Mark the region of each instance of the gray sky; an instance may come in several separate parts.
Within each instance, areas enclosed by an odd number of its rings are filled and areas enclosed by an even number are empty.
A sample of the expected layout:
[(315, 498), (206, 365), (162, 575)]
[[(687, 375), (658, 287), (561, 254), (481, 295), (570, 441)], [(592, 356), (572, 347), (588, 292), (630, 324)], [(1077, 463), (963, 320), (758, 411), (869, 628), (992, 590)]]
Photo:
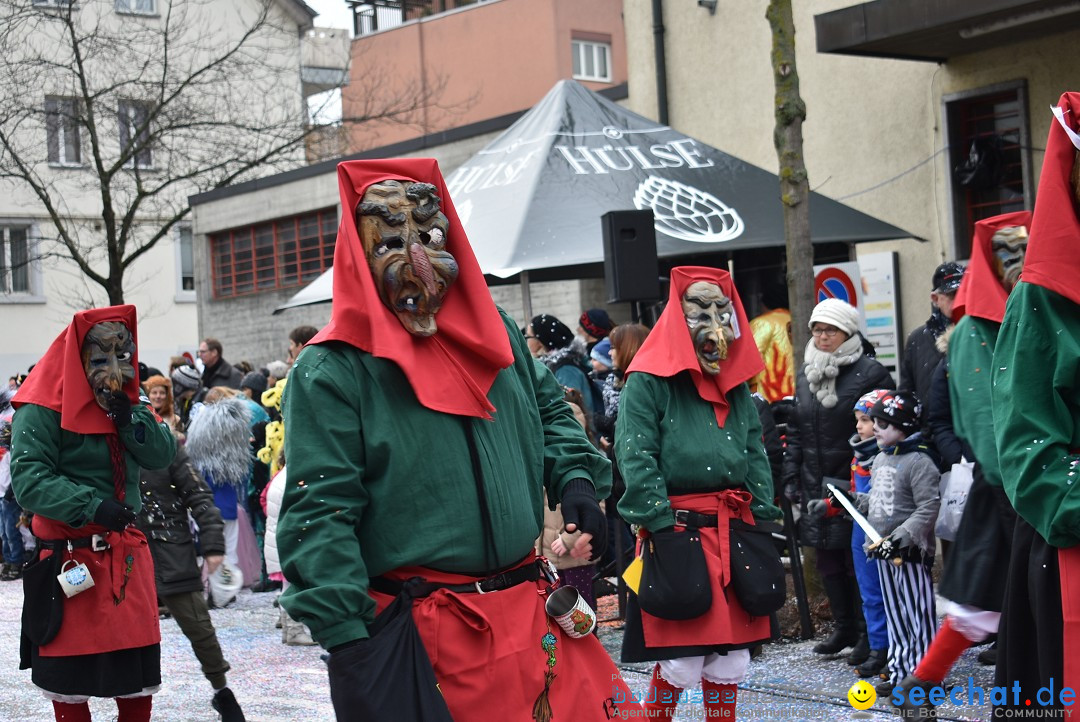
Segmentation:
[(319, 13), (315, 20), (315, 25), (319, 27), (344, 28), (351, 30), (352, 25), (350, 8), (344, 0), (304, 0), (307, 4)]

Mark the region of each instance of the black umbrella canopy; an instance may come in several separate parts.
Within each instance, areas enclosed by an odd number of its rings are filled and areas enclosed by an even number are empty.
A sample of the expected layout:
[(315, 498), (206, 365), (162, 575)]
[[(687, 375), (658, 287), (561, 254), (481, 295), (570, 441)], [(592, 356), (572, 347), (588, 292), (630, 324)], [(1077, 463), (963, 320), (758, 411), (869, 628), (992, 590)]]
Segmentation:
[[(529, 270), (599, 262), (604, 259), (600, 217), (609, 210), (653, 209), (659, 256), (665, 257), (781, 245), (785, 242), (778, 176), (621, 107), (571, 80), (560, 81), (533, 109), (447, 178), (447, 185), (483, 271), (504, 278)], [(816, 193), (810, 193), (811, 238), (814, 243), (882, 240), (915, 237), (910, 233)]]

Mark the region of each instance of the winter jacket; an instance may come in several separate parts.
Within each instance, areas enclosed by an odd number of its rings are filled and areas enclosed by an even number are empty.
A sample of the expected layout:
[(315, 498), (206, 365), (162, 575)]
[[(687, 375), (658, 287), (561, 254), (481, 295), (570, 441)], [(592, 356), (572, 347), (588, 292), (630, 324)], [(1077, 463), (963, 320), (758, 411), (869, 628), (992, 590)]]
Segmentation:
[[(953, 431), (952, 411), (948, 385), (948, 360), (943, 357), (935, 369), (926, 406), (930, 409), (927, 414), (927, 424), (930, 430), (932, 442), (940, 457), (942, 472), (949, 471), (955, 463), (959, 463), (964, 452), (964, 444)], [(969, 452), (970, 459), (975, 457)]]
[(752, 396), (762, 427), (762, 438), (764, 447), (769, 460), (769, 465), (774, 481), (774, 488), (781, 477), (783, 462), (783, 444), (780, 438), (776, 422), (769, 403), (762, 394), (754, 392)]
[(202, 555), (224, 554), (225, 547), (222, 516), (214, 504), (211, 491), (191, 464), (184, 446), (179, 446), (173, 463), (166, 469), (152, 471), (144, 469), (140, 470), (140, 489), (143, 505), (137, 520), (138, 528), (147, 536), (155, 567), (155, 579), (159, 596), (202, 590), (203, 585), (188, 517), (189, 510), (198, 527), (199, 545)]
[(939, 341), (946, 329), (952, 327), (937, 309), (926, 323), (916, 329), (909, 335), (905, 345), (900, 370), (899, 389), (913, 391), (922, 403), (923, 409), (921, 418), (923, 435), (927, 438), (930, 389), (934, 371), (944, 354)]
[(205, 369), (202, 378), (202, 383), (203, 387), (208, 389), (217, 386), (222, 386), (233, 389), (239, 389), (244, 375), (242, 372), (234, 367), (222, 358), (220, 358), (218, 364), (211, 368)]
[(800, 542), (806, 546), (829, 549), (849, 548), (851, 536), (850, 522), (838, 516), (819, 520), (806, 514), (806, 503), (812, 499), (825, 499), (823, 478), (840, 479), (846, 488), (850, 475), (851, 447), (848, 441), (855, 430), (854, 406), (861, 396), (875, 389), (893, 389), (893, 380), (886, 368), (868, 355), (849, 365), (840, 367), (835, 386), (838, 402), (833, 408), (824, 408), (809, 387), (804, 366), (798, 372), (796, 384), (796, 404), (789, 419), (783, 472), (784, 486), (798, 488), (804, 513), (799, 522)]
[(278, 517), (279, 517), (286, 484), (286, 467), (283, 467), (271, 481), (265, 492), (266, 504), (266, 521), (263, 550), (267, 574), (280, 573), (281, 569), (276, 536)]

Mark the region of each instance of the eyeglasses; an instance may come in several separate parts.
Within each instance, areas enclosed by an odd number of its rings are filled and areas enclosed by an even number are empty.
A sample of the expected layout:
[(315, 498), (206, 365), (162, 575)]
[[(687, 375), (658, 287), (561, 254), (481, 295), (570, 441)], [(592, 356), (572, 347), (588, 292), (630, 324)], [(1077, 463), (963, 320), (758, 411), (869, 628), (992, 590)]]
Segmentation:
[(210, 353), (211, 349), (201, 349), (196, 352), (200, 355), (206, 354)]
[(834, 328), (823, 328), (819, 327), (811, 330), (811, 334), (814, 336), (823, 336), (832, 337), (840, 333), (840, 329)]
[(876, 417), (873, 419), (874, 427), (882, 431), (888, 430), (892, 426), (889, 422), (884, 420)]

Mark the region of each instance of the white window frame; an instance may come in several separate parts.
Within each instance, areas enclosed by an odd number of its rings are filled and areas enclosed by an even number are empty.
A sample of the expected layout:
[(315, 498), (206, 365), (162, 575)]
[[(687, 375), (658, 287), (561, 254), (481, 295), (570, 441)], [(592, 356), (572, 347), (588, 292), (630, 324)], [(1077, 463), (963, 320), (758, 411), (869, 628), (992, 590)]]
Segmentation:
[[(47, 147), (53, 143), (49, 126), (51, 122), (55, 122), (57, 134), (55, 141), (57, 148), (57, 158), (48, 157), (49, 166), (58, 167), (83, 167), (81, 135), (76, 119), (78, 99), (64, 96), (46, 96), (45, 100)], [(73, 134), (78, 157), (74, 159), (67, 158), (68, 132)], [(51, 101), (57, 104), (56, 110), (50, 110), (49, 105)]]
[(194, 236), (190, 223), (182, 223), (176, 225), (175, 238), (175, 275), (176, 287), (175, 302), (180, 303), (193, 303), (197, 301), (195, 286), (190, 289), (185, 289), (183, 283), (183, 246), (185, 241), (191, 245), (192, 272), (191, 276), (194, 284), (195, 276)]
[[(114, 0), (114, 6), (117, 13), (132, 15), (148, 15), (152, 16), (157, 14), (157, 4), (156, 0)], [(148, 8), (139, 8), (138, 5), (148, 5)]]
[[(40, 262), (35, 256), (41, 240), (35, 222), (24, 219), (0, 219), (0, 281), (0, 304), (24, 303), (44, 303), (46, 299), (38, 292), (42, 285)], [(14, 228), (25, 230), (28, 259), (26, 268), (27, 280), (27, 289), (23, 291), (13, 291), (11, 284), (11, 252), (9, 231)]]
[(32, 0), (32, 5), (38, 7), (66, 7), (74, 4), (74, 0)]
[[(576, 70), (572, 71), (573, 79), (599, 82), (611, 82), (612, 77), (611, 58), (611, 47), (610, 43), (573, 38), (571, 43), (572, 55), (572, 68), (576, 66)], [(602, 63), (606, 72), (602, 75), (598, 70)], [(591, 63), (592, 73), (588, 70)]]
[[(140, 108), (145, 109), (148, 116), (152, 111), (152, 104), (148, 102), (129, 99), (119, 100), (117, 109), (118, 133), (121, 154), (127, 151), (125, 139), (127, 135), (127, 142), (131, 143), (136, 130), (134, 112)], [(125, 163), (125, 167), (137, 169), (154, 169), (154, 156), (152, 147), (147, 146), (134, 155)], [(140, 157), (144, 153), (148, 159), (140, 163)], [(149, 134), (149, 127), (142, 132)]]

